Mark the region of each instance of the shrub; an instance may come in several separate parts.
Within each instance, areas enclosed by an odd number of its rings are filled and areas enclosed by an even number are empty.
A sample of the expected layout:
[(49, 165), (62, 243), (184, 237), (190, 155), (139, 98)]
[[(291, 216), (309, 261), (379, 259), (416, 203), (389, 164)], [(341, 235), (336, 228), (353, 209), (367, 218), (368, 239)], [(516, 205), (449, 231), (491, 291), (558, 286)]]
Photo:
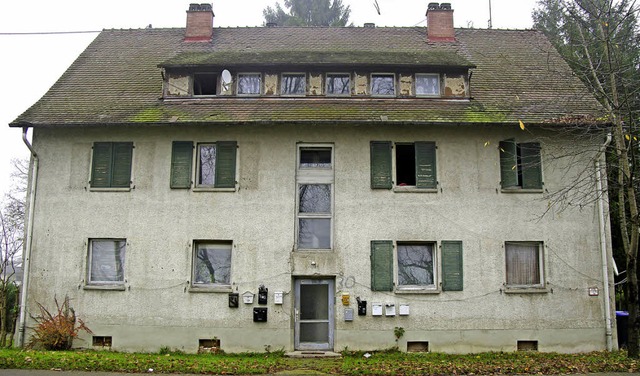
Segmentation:
[(59, 304), (58, 300), (54, 296), (54, 300), (56, 307), (56, 311), (52, 315), (41, 303), (37, 302), (36, 303), (40, 311), (40, 315), (31, 317), (35, 320), (37, 324), (33, 329), (34, 333), (27, 346), (29, 348), (43, 348), (47, 350), (67, 350), (71, 348), (74, 340), (82, 330), (92, 334), (92, 332), (85, 324), (82, 320), (76, 317), (74, 309), (70, 305), (70, 299), (66, 295), (63, 303)]

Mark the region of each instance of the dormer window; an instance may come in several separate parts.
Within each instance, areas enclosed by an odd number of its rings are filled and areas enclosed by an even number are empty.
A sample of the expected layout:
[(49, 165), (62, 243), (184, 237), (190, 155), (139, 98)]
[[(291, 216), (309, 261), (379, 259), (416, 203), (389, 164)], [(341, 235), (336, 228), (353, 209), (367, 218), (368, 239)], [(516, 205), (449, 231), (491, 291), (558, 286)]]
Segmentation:
[(261, 75), (258, 73), (239, 73), (237, 80), (237, 95), (261, 95)]
[(193, 96), (214, 96), (217, 94), (218, 80), (218, 75), (214, 73), (194, 73), (193, 78)]
[(303, 73), (292, 73), (290, 74), (282, 74), (281, 87), (281, 95), (306, 95), (306, 75)]
[(326, 95), (333, 96), (339, 96), (350, 95), (351, 93), (350, 74), (346, 73), (342, 74), (342, 73), (337, 74), (329, 73), (326, 76)]
[(415, 74), (415, 91), (417, 96), (440, 96), (440, 78), (439, 74)]
[(371, 74), (371, 96), (395, 96), (395, 74)]

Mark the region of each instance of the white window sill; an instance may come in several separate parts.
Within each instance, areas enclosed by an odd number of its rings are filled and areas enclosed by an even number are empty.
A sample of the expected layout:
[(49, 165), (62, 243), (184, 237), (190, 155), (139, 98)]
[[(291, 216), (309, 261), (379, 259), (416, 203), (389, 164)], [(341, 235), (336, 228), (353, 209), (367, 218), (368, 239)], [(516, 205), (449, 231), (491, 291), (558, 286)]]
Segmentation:
[(546, 288), (542, 287), (537, 287), (533, 286), (529, 287), (524, 286), (522, 287), (511, 287), (507, 286), (504, 291), (507, 294), (545, 294), (549, 292), (550, 291)]
[(439, 189), (429, 188), (418, 188), (414, 186), (394, 186), (393, 188), (393, 192), (396, 193), (437, 193)]
[(225, 188), (205, 187), (194, 187), (196, 188), (192, 188), (193, 192), (235, 192), (237, 188)]
[(440, 294), (442, 290), (435, 288), (404, 288), (398, 287), (393, 291), (397, 294)]
[(89, 191), (94, 192), (129, 192), (133, 189), (131, 187), (113, 188), (108, 187), (102, 188), (91, 187), (90, 186)]
[(97, 290), (118, 291), (125, 291), (127, 287), (123, 284), (114, 285), (112, 284), (98, 285), (94, 284), (92, 285), (87, 285), (83, 286), (84, 291), (85, 290)]
[(301, 249), (296, 249), (296, 252), (319, 252), (324, 253), (333, 252), (333, 249), (305, 249), (299, 248)]
[(191, 293), (230, 293), (234, 291), (230, 285), (211, 286), (213, 285), (193, 286), (193, 285), (187, 290)]
[(543, 189), (525, 189), (519, 188), (515, 187), (517, 188), (505, 188), (501, 189), (502, 194), (503, 193), (544, 193)]

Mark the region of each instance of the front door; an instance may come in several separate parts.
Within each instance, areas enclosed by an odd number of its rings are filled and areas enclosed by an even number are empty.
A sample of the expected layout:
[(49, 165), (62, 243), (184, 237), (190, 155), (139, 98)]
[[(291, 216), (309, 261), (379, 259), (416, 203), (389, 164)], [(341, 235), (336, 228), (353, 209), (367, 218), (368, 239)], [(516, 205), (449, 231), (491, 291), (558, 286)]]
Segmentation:
[(334, 316), (334, 280), (325, 279), (295, 279), (295, 350), (323, 350), (328, 351), (333, 350)]

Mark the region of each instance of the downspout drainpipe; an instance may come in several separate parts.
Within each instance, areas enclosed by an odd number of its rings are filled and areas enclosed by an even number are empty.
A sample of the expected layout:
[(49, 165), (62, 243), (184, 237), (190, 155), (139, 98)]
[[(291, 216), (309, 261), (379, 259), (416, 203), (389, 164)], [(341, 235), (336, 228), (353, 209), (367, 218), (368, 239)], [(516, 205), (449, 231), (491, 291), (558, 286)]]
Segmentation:
[(610, 132), (599, 151), (595, 161), (596, 186), (598, 197), (599, 231), (600, 247), (602, 261), (603, 291), (604, 296), (605, 316), (605, 330), (607, 351), (612, 351), (613, 347), (612, 340), (612, 322), (610, 301), (609, 280), (608, 261), (606, 235), (606, 219), (604, 209), (604, 197), (601, 170), (601, 163), (602, 155), (613, 138)]
[(20, 301), (19, 332), (19, 338), (18, 343), (20, 347), (24, 347), (25, 342), (26, 320), (26, 307), (29, 278), (30, 264), (30, 257), (32, 245), (35, 196), (39, 161), (38, 156), (27, 138), (28, 127), (24, 126), (23, 129), (22, 139), (30, 151), (32, 156), (32, 161), (31, 180), (29, 184), (29, 201), (26, 232), (25, 246), (23, 258), (23, 277)]

